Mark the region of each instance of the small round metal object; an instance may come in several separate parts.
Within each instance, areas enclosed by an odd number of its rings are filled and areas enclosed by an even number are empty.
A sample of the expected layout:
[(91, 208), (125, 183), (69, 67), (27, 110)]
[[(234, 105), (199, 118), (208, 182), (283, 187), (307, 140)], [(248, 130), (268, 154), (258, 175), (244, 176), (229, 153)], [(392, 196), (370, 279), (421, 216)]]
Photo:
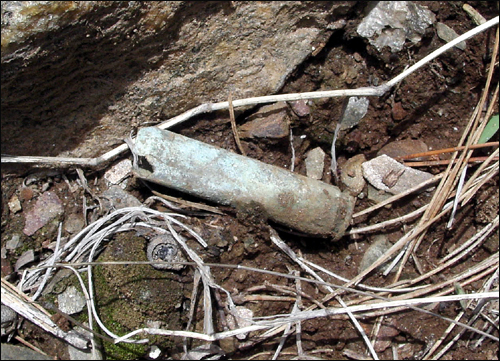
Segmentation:
[(175, 271), (183, 269), (186, 266), (182, 264), (169, 263), (172, 262), (185, 262), (186, 260), (176, 241), (168, 234), (164, 234), (152, 238), (149, 243), (147, 249), (147, 260), (156, 262), (161, 261), (165, 261), (165, 264), (152, 264), (153, 267), (157, 269), (170, 270), (175, 270)]

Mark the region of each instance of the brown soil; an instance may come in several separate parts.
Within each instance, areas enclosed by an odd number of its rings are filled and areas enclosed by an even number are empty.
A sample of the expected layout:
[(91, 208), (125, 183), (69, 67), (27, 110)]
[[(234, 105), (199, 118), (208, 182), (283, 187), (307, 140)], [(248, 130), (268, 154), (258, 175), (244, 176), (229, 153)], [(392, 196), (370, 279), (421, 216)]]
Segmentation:
[[(494, 30), (489, 30), (468, 41), (466, 51), (452, 49), (411, 76), (400, 85), (380, 98), (371, 97), (367, 115), (358, 126), (342, 134), (338, 144), (340, 165), (356, 154), (364, 154), (369, 160), (385, 145), (396, 140), (419, 139), (434, 150), (456, 146), (482, 92), (494, 42)], [(418, 45), (401, 51), (397, 56), (379, 53), (356, 36), (356, 21), (333, 35), (319, 54), (308, 59), (287, 82), (281, 93), (305, 92), (318, 90), (370, 86), (377, 78), (379, 83), (389, 80), (442, 44), (441, 40), (432, 31)], [(202, 235), (209, 245), (211, 252), (201, 253), (207, 262), (247, 266), (286, 273), (299, 267), (271, 243), (267, 226), (258, 215), (220, 206), (226, 214), (190, 218), (185, 222)], [(11, 168), (2, 171), (2, 246), (16, 234), (22, 234), (23, 250), (34, 249), (39, 259), (51, 253), (46, 244), (56, 238), (57, 226), (49, 225), (29, 238), (21, 232), (24, 225), (23, 212), (11, 214), (7, 203), (15, 193), (21, 197), (23, 209), (31, 208), (45, 182), (62, 199), (66, 215), (81, 212), (83, 189), (72, 193), (61, 177), (63, 170), (39, 176), (33, 185), (35, 196), (22, 198), (20, 192), (25, 174)], [(417, 256), (425, 272), (433, 269), (448, 251), (470, 237), (498, 214), (498, 175), (482, 188), (475, 200), (457, 212), (456, 226), (449, 230), (445, 229), (446, 221), (441, 221), (429, 231), (419, 247)], [(450, 323), (412, 310), (386, 316), (381, 331), (388, 343), (378, 349), (380, 359), (393, 359), (392, 346), (399, 347), (400, 358), (417, 359), (443, 333)], [(305, 258), (348, 279), (355, 277), (364, 252), (372, 242), (373, 235), (352, 239), (346, 236), (336, 242), (325, 239), (310, 238), (279, 232), (282, 238), (296, 253), (301, 252)], [(366, 346), (351, 322), (345, 318), (333, 319), (321, 318), (302, 322), (302, 346), (304, 351), (325, 359), (346, 359), (345, 349), (365, 355)], [(329, 155), (334, 128), (341, 115), (343, 99), (325, 99), (312, 102), (310, 117), (292, 119), (297, 173), (305, 175), (304, 159), (307, 151), (319, 146)], [(172, 129), (187, 136), (238, 152), (227, 113), (215, 113), (190, 120)], [(218, 283), (235, 296), (243, 296), (249, 288), (267, 283), (295, 288), (295, 281), (281, 277), (225, 268), (214, 268), (212, 272)], [(249, 156), (270, 164), (289, 168), (291, 156), (289, 139), (276, 141), (241, 140)], [(280, 340), (278, 336), (250, 346), (246, 341), (226, 340), (220, 343), (230, 359), (245, 359), (262, 352), (258, 359), (270, 359)], [(479, 348), (473, 348), (467, 341), (474, 336), (467, 332), (445, 355), (445, 359), (495, 359), (499, 345), (487, 338)], [(409, 213), (429, 201), (430, 194), (421, 193), (363, 219), (356, 226), (373, 224)], [(427, 4), (437, 15), (437, 20), (452, 26), (459, 34), (471, 28), (470, 22), (457, 2)], [(55, 347), (51, 337), (26, 322), (21, 324), (20, 335), (52, 356), (66, 358), (65, 347)], [(498, 251), (498, 230), (488, 246), (480, 247), (461, 263), (440, 274), (440, 278), (451, 276), (469, 268)], [(258, 316), (288, 313), (292, 311), (293, 301), (260, 301), (244, 303)], [(172, 310), (155, 310), (141, 301), (133, 311), (139, 319), (167, 312), (179, 312), (172, 322), (182, 328), (187, 319), (183, 306), (176, 305)], [(190, 298), (192, 270), (188, 268), (160, 282), (181, 282), (175, 301), (181, 304)], [(87, 171), (86, 176), (92, 189), (98, 194), (105, 187), (101, 172)], [(140, 182), (131, 182), (127, 190), (143, 201), (152, 192)], [(461, 310), (458, 304), (435, 306), (433, 311), (453, 319)], [(130, 286), (127, 290), (115, 289), (119, 308), (133, 300), (135, 290)], [(9, 251), (7, 259), (2, 259), (2, 277), (7, 276), (20, 253)], [(170, 339), (170, 349), (164, 349), (164, 356), (178, 357), (182, 351), (182, 341)], [(303, 291), (320, 300), (325, 294), (325, 289), (302, 282)], [(297, 355), (294, 335), (284, 345), (282, 360)], [(497, 12), (495, 5), (477, 2), (473, 4), (488, 19)], [(407, 225), (385, 231), (389, 240), (395, 242), (408, 231)], [(375, 272), (364, 283), (382, 287), (392, 281)], [(420, 275), (414, 263), (409, 261), (403, 273), (405, 279)], [(376, 317), (359, 320), (369, 335), (374, 326)], [(364, 209), (372, 204), (367, 198), (357, 201), (355, 212)], [(240, 125), (255, 109), (238, 114), (237, 121)], [(466, 287), (466, 292), (477, 291), (483, 282), (477, 282)], [(69, 170), (66, 174), (71, 183), (75, 184), (77, 176)], [(421, 168), (434, 173), (443, 171), (444, 167)], [(162, 193), (179, 196), (177, 192), (162, 188)], [(100, 293), (112, 300), (111, 288)], [(31, 144), (21, 144), (27, 155)], [(267, 289), (262, 294), (281, 295)], [(492, 82), (498, 84), (498, 70)], [(124, 286), (120, 279), (113, 287)], [(458, 331), (454, 330), (446, 340), (451, 339)], [(133, 325), (124, 325), (122, 329), (133, 329)], [(16, 276), (11, 275), (9, 280), (16, 283)], [(144, 358), (144, 354), (127, 357)], [(115, 251), (117, 243), (109, 243)], [(486, 156), (490, 151), (478, 151)], [(128, 260), (143, 260), (142, 256)], [(304, 308), (311, 304), (304, 300)]]

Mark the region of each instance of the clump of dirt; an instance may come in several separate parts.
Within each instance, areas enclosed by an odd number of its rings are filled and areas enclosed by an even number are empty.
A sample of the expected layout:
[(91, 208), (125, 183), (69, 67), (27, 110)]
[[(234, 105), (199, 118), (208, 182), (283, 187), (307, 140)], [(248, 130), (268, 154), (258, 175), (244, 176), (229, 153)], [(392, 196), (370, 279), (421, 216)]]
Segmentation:
[[(491, 31), (480, 34), (467, 42), (467, 50), (452, 49), (381, 97), (371, 97), (367, 115), (355, 128), (342, 132), (336, 145), (339, 165), (356, 154), (363, 154), (370, 160), (386, 144), (400, 140), (419, 139), (431, 149), (442, 149), (455, 146), (459, 141), (483, 89), (494, 41)], [(96, 267), (96, 292), (103, 321), (116, 325), (120, 334), (145, 326), (152, 320), (164, 323), (170, 329), (183, 330), (187, 321), (186, 310), (191, 301), (192, 268), (176, 272), (159, 271), (148, 265)], [(306, 61), (285, 84), (281, 93), (365, 87), (380, 84), (392, 78), (442, 44), (441, 40), (431, 32), (417, 45), (406, 48), (398, 54), (380, 53), (359, 38), (355, 31), (358, 22), (354, 21), (341, 30), (336, 31), (320, 52)], [(185, 222), (208, 243), (207, 250), (193, 242), (191, 247), (207, 262), (251, 267), (287, 274), (298, 266), (271, 243), (268, 225), (261, 215), (219, 206), (224, 215), (210, 214), (186, 218)], [(288, 112), (294, 139), (241, 139), (242, 144), (249, 157), (289, 169), (292, 161), (292, 143), (295, 153), (295, 173), (306, 175), (304, 160), (309, 150), (320, 146), (327, 155), (325, 162), (328, 168), (333, 133), (342, 113), (343, 99), (320, 99), (309, 102), (310, 112), (305, 117)], [(446, 229), (446, 220), (434, 225), (422, 241), (414, 258), (404, 269), (401, 279), (412, 279), (437, 267), (442, 257), (474, 234), (498, 214), (498, 174), (479, 190), (477, 197), (457, 213), (454, 228)], [(236, 300), (259, 316), (291, 313), (294, 303), (286, 298), (296, 286), (296, 281), (279, 276), (220, 267), (211, 269), (215, 280), (233, 295)], [(419, 359), (449, 325), (448, 321), (409, 310), (385, 317), (375, 348), (380, 358), (391, 359), (396, 348), (401, 359)], [(294, 234), (282, 229), (279, 234), (293, 250), (308, 260), (348, 279), (354, 278), (366, 250), (376, 237), (369, 235), (343, 238), (337, 242)], [(347, 316), (311, 319), (302, 323), (301, 341), (304, 352), (318, 355), (325, 359), (342, 359), (353, 356), (365, 356), (366, 346)], [(23, 178), (4, 174), (2, 184), (2, 247), (17, 234), (25, 246), (35, 249), (38, 257), (46, 257), (50, 252), (50, 241), (57, 237), (57, 227), (52, 226), (30, 238), (22, 234), (23, 213), (10, 213), (8, 203), (14, 194), (21, 194)], [(217, 112), (194, 118), (175, 127), (174, 131), (199, 140), (238, 152), (228, 112)], [(130, 233), (118, 235), (108, 243), (99, 260), (145, 261), (145, 239)], [(279, 337), (253, 342), (251, 333), (246, 341), (224, 340), (219, 343), (230, 359), (244, 359), (260, 354), (256, 359), (269, 359), (280, 341)], [(356, 220), (357, 227), (381, 222), (407, 214), (428, 203), (432, 194), (423, 191)], [(470, 256), (428, 282), (436, 282), (468, 269), (498, 252), (498, 230)], [(51, 176), (50, 189), (57, 192), (68, 215), (79, 211), (84, 193), (81, 189), (72, 193), (68, 185), (76, 185), (76, 174), (60, 172), (69, 178), (67, 185), (60, 175)], [(469, 334), (445, 355), (454, 359), (495, 358), (499, 345), (487, 339), (476, 349), (466, 342)], [(439, 21), (458, 24), (471, 22), (455, 3), (427, 3)], [(182, 350), (181, 338), (152, 337), (150, 344), (160, 345), (165, 355), (179, 355)], [(302, 282), (304, 309), (329, 293), (324, 287)], [(17, 280), (12, 268), (23, 247), (2, 256), (2, 276), (9, 276), (12, 283)], [(458, 303), (430, 306), (432, 311), (453, 319), (462, 311)], [(133, 180), (126, 189), (142, 201), (151, 195), (151, 188)], [(105, 187), (101, 172), (87, 172), (90, 189), (98, 195)], [(407, 226), (399, 226), (382, 232), (392, 244), (407, 232)], [(381, 287), (392, 281), (376, 271), (364, 281), (368, 285)], [(288, 359), (297, 355), (296, 341), (291, 336), (284, 345), (282, 355)], [(367, 317), (359, 321), (368, 335), (376, 329), (376, 317)], [(474, 1), (474, 6), (486, 16), (496, 14), (496, 7)], [(161, 193), (194, 201), (200, 200), (161, 187)], [(357, 199), (355, 212), (373, 205), (367, 197)], [(251, 109), (237, 115), (237, 124), (242, 125), (257, 109)], [(478, 281), (467, 286), (465, 292), (477, 291), (482, 284)], [(444, 167), (435, 166), (423, 168), (431, 173), (443, 172)], [(29, 208), (32, 200), (21, 197), (22, 208)], [(323, 181), (332, 182), (334, 177), (325, 169)], [(36, 339), (47, 341), (52, 336), (36, 334)], [(196, 318), (197, 330), (201, 330), (202, 316)], [(482, 150), (477, 155), (490, 154), (490, 150)], [(42, 188), (42, 180), (32, 184)], [(217, 326), (221, 331), (225, 325), (221, 321)], [(493, 81), (498, 84), (497, 69)], [(203, 307), (198, 305), (199, 316)]]

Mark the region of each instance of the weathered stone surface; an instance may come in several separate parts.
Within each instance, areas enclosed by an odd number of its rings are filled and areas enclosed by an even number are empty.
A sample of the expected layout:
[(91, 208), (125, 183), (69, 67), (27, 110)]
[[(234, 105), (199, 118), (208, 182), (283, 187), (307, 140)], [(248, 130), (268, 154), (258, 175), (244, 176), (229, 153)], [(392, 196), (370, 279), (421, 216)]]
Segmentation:
[(291, 108), (296, 115), (300, 117), (304, 117), (310, 115), (310, 108), (308, 104), (308, 101), (304, 100), (299, 100), (295, 101), (289, 102)]
[(36, 231), (44, 226), (52, 219), (63, 212), (63, 206), (58, 196), (53, 192), (44, 192), (36, 202), (33, 208), (29, 211), (25, 213), (26, 222), (23, 231), (23, 233), (29, 236), (33, 235)]
[(69, 315), (77, 313), (83, 310), (86, 305), (86, 301), (83, 295), (77, 288), (73, 286), (69, 286), (64, 292), (58, 295), (58, 306), (61, 311)]
[(341, 180), (344, 185), (346, 185), (351, 195), (355, 196), (359, 195), (362, 191), (366, 183), (363, 177), (362, 164), (366, 161), (366, 157), (362, 154), (359, 154), (347, 160), (341, 169)]
[[(459, 36), (454, 30), (444, 23), (438, 22), (436, 25), (436, 30), (439, 37), (446, 42), (449, 42), (453, 40)], [(463, 41), (454, 46), (457, 48), (464, 50), (466, 49), (466, 43), (467, 42)]]
[(103, 198), (103, 204), (106, 209), (112, 209), (114, 208), (119, 209), (127, 207), (139, 207), (143, 204), (135, 197), (131, 194), (122, 189), (120, 186), (113, 185), (107, 190), (102, 194)]
[(286, 2), (87, 2), (44, 2), (10, 2), (2, 5), (2, 71), (1, 75), (2, 107), (2, 153), (20, 155), (48, 155), (97, 156), (122, 142), (133, 126), (148, 122), (165, 120), (202, 103), (226, 100), (230, 92), (235, 100), (243, 97), (267, 95), (277, 92), (291, 73), (312, 51), (316, 39), (326, 40), (333, 32), (332, 24), (343, 18), (356, 2), (320, 3)]
[(263, 138), (278, 139), (288, 137), (290, 132), (290, 120), (287, 113), (288, 107), (284, 102), (280, 102), (273, 104), (264, 106), (257, 112), (250, 117), (248, 122), (239, 127), (239, 136), (242, 138)]
[(115, 185), (120, 183), (131, 174), (132, 166), (132, 162), (128, 159), (124, 159), (114, 165), (109, 169), (105, 172), (104, 177), (110, 184)]
[[(427, 145), (423, 141), (419, 140), (410, 139), (401, 140), (389, 143), (380, 149), (377, 153), (378, 156), (384, 154), (392, 158), (395, 158), (413, 154), (427, 152), (429, 149)], [(422, 158), (418, 158), (414, 160), (425, 160)]]
[[(359, 266), (359, 272), (363, 271), (374, 263), (386, 253), (390, 249), (392, 245), (384, 234), (375, 236), (373, 242), (367, 249)], [(377, 270), (382, 272), (387, 269), (391, 262), (387, 261), (386, 263), (378, 267)]]
[(362, 164), (363, 175), (368, 182), (378, 189), (394, 194), (399, 194), (426, 181), (432, 177), (432, 174), (408, 167), (401, 164), (392, 158), (384, 154)]
[(324, 165), (325, 153), (320, 147), (316, 147), (308, 152), (305, 161), (306, 169), (306, 173), (309, 178), (318, 179), (322, 179), (324, 169)]

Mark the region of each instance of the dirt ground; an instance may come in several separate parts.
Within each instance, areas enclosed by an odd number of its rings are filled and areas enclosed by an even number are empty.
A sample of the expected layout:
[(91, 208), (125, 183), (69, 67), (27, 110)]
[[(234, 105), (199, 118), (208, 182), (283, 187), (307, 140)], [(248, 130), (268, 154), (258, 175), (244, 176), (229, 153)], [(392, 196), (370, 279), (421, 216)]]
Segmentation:
[[(483, 89), (494, 43), (494, 30), (490, 29), (467, 41), (467, 50), (452, 49), (427, 65), (382, 97), (371, 97), (368, 112), (358, 126), (342, 133), (337, 143), (338, 161), (341, 166), (354, 155), (363, 154), (371, 160), (383, 146), (392, 142), (409, 139), (423, 141), (431, 150), (454, 147), (459, 141)], [(25, 250), (34, 249), (38, 261), (51, 254), (50, 243), (56, 239), (58, 221), (66, 222), (70, 214), (81, 214), (84, 191), (80, 186), (72, 193), (62, 174), (75, 186), (79, 177), (71, 170), (33, 171), (26, 167), (2, 168), (2, 246), (16, 234), (21, 235), (22, 247), (8, 252), (2, 260), (2, 276), (16, 284), (20, 275), (12, 270), (18, 258)], [(418, 45), (407, 47), (396, 55), (379, 53), (356, 35), (357, 22), (353, 21), (332, 36), (321, 51), (301, 65), (282, 89), (281, 94), (331, 89), (356, 88), (386, 82), (444, 43), (431, 30)], [(192, 269), (188, 268), (178, 272), (150, 271), (151, 267), (146, 265), (142, 269), (97, 267), (99, 305), (104, 310), (110, 304), (122, 314), (105, 313), (103, 320), (120, 324), (118, 331), (125, 333), (156, 317), (173, 329), (184, 329), (192, 288)], [(209, 251), (197, 249), (206, 262), (254, 267), (287, 274), (299, 267), (271, 243), (267, 222), (257, 214), (220, 206), (225, 215), (212, 214), (190, 217), (184, 221), (208, 241)], [(475, 200), (457, 212), (455, 227), (447, 231), (445, 220), (432, 227), (420, 245), (417, 255), (422, 269), (429, 272), (453, 248), (473, 235), (498, 214), (498, 175), (480, 189)], [(356, 277), (362, 257), (375, 238), (374, 234), (343, 238), (335, 242), (328, 239), (306, 237), (279, 231), (281, 238), (294, 250), (308, 260), (349, 279)], [(393, 359), (393, 345), (399, 347), (401, 359), (418, 359), (449, 325), (445, 320), (410, 310), (392, 314), (384, 318), (386, 345), (377, 349), (380, 359)], [(330, 164), (330, 150), (333, 133), (342, 112), (343, 99), (321, 99), (310, 102), (310, 115), (300, 117), (289, 111), (294, 138), (295, 172), (305, 176), (304, 160), (308, 151), (319, 146), (327, 154), (325, 164)], [(302, 346), (305, 352), (323, 359), (346, 359), (346, 350), (368, 357), (363, 340), (347, 318), (319, 318), (302, 323)], [(213, 275), (220, 285), (241, 299), (250, 294), (281, 296), (285, 294), (264, 287), (258, 292), (255, 287), (273, 284), (295, 288), (295, 281), (276, 276), (226, 268), (212, 268)], [(192, 119), (171, 129), (184, 135), (237, 152), (228, 112), (217, 112)], [(65, 213), (30, 237), (22, 233), (25, 212), (10, 213), (8, 203), (15, 194), (19, 197), (23, 210), (32, 208), (38, 197), (47, 189), (56, 193), (63, 203)], [(291, 156), (290, 139), (286, 137), (281, 139), (241, 139), (248, 156), (279, 167), (290, 168)], [(99, 260), (145, 261), (145, 239), (130, 232), (111, 239)], [(219, 342), (228, 359), (270, 359), (281, 338), (277, 336), (257, 343), (229, 339)], [(423, 192), (356, 221), (356, 227), (378, 223), (408, 213), (429, 202), (432, 194)], [(447, 359), (497, 359), (498, 343), (487, 339), (476, 349), (469, 344), (470, 333), (466, 333), (442, 358)], [(24, 320), (18, 334), (51, 356), (62, 359), (68, 356), (64, 344)], [(474, 26), (457, 2), (428, 2), (427, 6), (436, 13), (437, 20), (445, 23), (461, 34)], [(461, 263), (451, 267), (437, 278), (449, 277), (473, 266), (498, 251), (498, 229), (488, 242)], [(290, 313), (294, 302), (284, 299), (280, 301), (265, 300), (241, 302), (259, 316)], [(162, 345), (163, 357), (179, 358), (182, 352), (182, 339), (151, 337), (152, 343)], [(85, 175), (92, 191), (99, 195), (107, 188), (101, 171), (86, 170)], [(106, 358), (146, 359), (147, 348), (116, 351), (108, 348)], [(130, 179), (126, 190), (142, 201), (152, 195), (151, 189), (138, 180)], [(458, 303), (438, 306), (433, 311), (454, 319), (461, 309)], [(297, 355), (295, 336), (290, 336), (284, 346), (280, 359), (289, 359)], [(408, 231), (411, 224), (383, 231), (393, 244)], [(483, 2), (471, 4), (488, 19), (498, 12), (495, 5)], [(376, 272), (365, 280), (366, 284), (383, 287), (393, 281)], [(303, 291), (319, 300), (326, 294), (324, 288), (302, 283)], [(415, 278), (420, 274), (414, 263), (409, 260), (403, 272), (403, 278)], [(150, 186), (161, 193), (194, 201), (199, 200), (168, 189)], [(370, 206), (374, 203), (365, 197), (356, 201), (355, 213)], [(359, 320), (369, 336), (377, 317)], [(258, 107), (237, 114), (237, 123), (242, 124)], [(445, 166), (419, 168), (434, 174), (444, 171)], [(467, 285), (466, 292), (478, 291), (482, 281)], [(145, 298), (137, 296), (153, 285), (155, 292)], [(333, 182), (332, 176), (326, 166), (323, 180)], [(34, 174), (35, 178), (23, 192), (23, 182)], [(155, 279), (144, 282), (140, 275), (147, 274)], [(478, 156), (490, 154), (490, 149), (475, 152)], [(493, 84), (498, 84), (498, 68), (493, 78)], [(312, 303), (304, 298), (304, 308)], [(458, 331), (454, 330), (447, 339), (451, 339)], [(490, 141), (499, 141), (497, 135)], [(28, 150), (31, 144), (22, 144)]]

